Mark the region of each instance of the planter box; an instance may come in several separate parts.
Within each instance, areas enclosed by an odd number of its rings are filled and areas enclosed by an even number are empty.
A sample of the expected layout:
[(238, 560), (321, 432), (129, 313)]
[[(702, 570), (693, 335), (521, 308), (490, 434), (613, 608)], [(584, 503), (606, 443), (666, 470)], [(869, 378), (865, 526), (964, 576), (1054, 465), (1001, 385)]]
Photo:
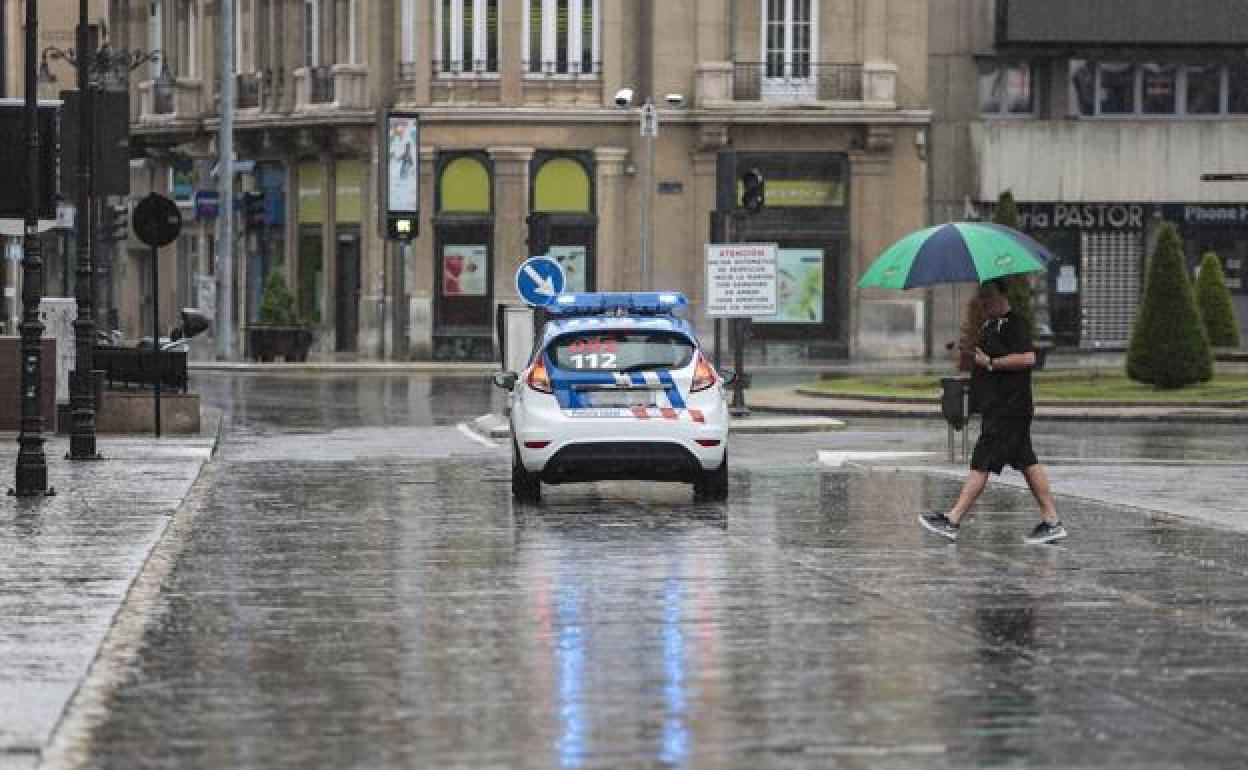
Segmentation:
[[(154, 432), (154, 390), (105, 390), (96, 417), (97, 434), (141, 434)], [(161, 421), (162, 435), (195, 435), (201, 431), (200, 395), (191, 393), (161, 393)]]
[(246, 328), (247, 340), (247, 357), (253, 360), (263, 362), (273, 361), (280, 357), (285, 362), (301, 362), (306, 361), (312, 338), (311, 330), (305, 327), (254, 326)]

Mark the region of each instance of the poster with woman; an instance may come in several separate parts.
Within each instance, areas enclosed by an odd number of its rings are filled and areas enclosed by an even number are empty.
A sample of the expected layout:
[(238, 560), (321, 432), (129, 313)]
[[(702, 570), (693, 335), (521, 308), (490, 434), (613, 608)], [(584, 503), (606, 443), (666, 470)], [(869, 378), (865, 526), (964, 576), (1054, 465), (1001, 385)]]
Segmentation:
[(443, 248), (441, 288), (443, 296), (486, 296), (488, 287), (488, 251), (485, 245), (444, 244)]
[(417, 117), (392, 114), (388, 116), (387, 142), (388, 146), (388, 196), (387, 209), (393, 213), (410, 213), (419, 211), (419, 126)]

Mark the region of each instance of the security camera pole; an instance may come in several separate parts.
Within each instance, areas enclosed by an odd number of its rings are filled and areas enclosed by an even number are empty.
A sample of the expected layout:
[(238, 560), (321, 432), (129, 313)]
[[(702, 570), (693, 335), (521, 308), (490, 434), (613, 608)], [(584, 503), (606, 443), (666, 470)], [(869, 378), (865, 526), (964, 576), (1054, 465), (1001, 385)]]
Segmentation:
[(652, 241), (651, 210), (653, 188), (654, 148), (659, 126), (658, 111), (648, 97), (641, 109), (640, 131), (645, 143), (645, 160), (642, 177), (641, 202), (641, 210), (640, 287), (641, 291), (651, 291)]

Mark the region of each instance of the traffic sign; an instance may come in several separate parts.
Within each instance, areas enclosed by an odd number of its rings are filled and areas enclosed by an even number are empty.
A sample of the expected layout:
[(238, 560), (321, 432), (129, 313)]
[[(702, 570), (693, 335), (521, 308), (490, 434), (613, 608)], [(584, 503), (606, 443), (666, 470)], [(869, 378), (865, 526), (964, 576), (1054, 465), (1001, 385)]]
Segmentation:
[(565, 289), (566, 277), (562, 268), (555, 260), (545, 256), (535, 256), (525, 261), (517, 271), (515, 282), (517, 292), (527, 305), (538, 307), (552, 304), (557, 296)]
[(182, 217), (177, 205), (170, 198), (152, 193), (141, 200), (134, 210), (132, 224), (135, 233), (143, 243), (154, 248), (164, 247), (175, 241), (180, 233), (182, 225)]

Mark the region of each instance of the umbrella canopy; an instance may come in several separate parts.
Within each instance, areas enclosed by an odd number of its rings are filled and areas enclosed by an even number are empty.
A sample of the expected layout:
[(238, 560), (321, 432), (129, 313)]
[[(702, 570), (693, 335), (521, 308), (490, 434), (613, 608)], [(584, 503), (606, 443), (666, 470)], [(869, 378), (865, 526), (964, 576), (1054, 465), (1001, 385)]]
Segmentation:
[(1025, 234), (1006, 226), (989, 223), (960, 222), (939, 225), (914, 232), (895, 243), (876, 259), (859, 282), (858, 287), (906, 289), (949, 283), (980, 283), (1005, 276), (1045, 271), (1047, 262), (1054, 257), (1049, 250)]

